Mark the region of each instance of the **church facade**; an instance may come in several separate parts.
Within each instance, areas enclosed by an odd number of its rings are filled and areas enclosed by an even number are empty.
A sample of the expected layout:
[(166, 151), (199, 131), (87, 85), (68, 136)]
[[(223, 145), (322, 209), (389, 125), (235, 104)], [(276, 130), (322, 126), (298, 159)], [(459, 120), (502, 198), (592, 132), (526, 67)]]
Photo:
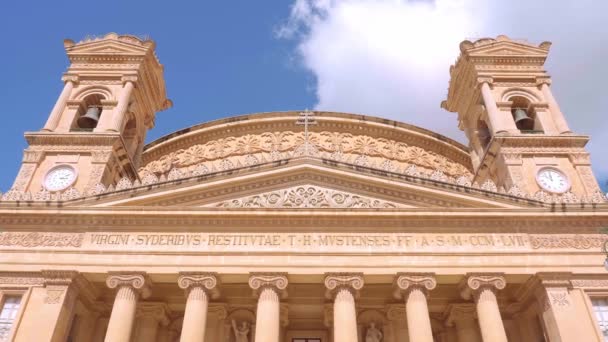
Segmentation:
[(127, 35), (109, 34), (103, 37), (64, 42), (70, 65), (62, 79), (65, 85), (41, 130), (25, 133), (28, 145), (12, 188), (0, 196), (0, 341), (141, 342), (541, 342), (608, 341), (608, 272), (604, 267), (608, 205), (591, 170), (590, 155), (584, 148), (590, 138), (572, 131), (551, 91), (551, 79), (544, 67), (551, 43), (533, 44), (504, 37), (461, 42), (459, 58), (451, 68), (448, 95), (441, 107), (458, 118), (455, 122), (466, 134), (468, 146), (419, 127), (370, 116), (329, 112), (272, 112), (233, 117), (193, 126), (144, 145), (146, 134), (155, 125), (156, 113), (171, 107), (154, 42)]

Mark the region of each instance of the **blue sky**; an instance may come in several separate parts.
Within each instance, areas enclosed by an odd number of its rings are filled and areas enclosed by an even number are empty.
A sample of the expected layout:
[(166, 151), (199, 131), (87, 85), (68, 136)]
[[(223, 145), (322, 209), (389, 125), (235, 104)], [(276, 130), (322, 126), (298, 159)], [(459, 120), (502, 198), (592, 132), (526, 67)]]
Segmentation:
[[(3, 77), (0, 98), (4, 130), (0, 137), (0, 154), (4, 162), (0, 172), (0, 191), (8, 191), (18, 170), (25, 144), (22, 132), (40, 130), (62, 87), (60, 77), (68, 65), (62, 42), (65, 37), (78, 41), (86, 36), (115, 32), (149, 36), (157, 42), (157, 54), (164, 65), (168, 93), (174, 104), (174, 108), (158, 114), (155, 128), (147, 135), (149, 141), (179, 129), (217, 118), (255, 112), (312, 108), (363, 113), (412, 123), (461, 140), (454, 115), (440, 110), (439, 105), (446, 92), (449, 66), (458, 53), (458, 42), (467, 37), (492, 36), (503, 33), (538, 41), (551, 40), (555, 46), (548, 67), (554, 76), (554, 91), (568, 119), (577, 132), (599, 136), (600, 143), (591, 146), (595, 170), (604, 185), (608, 170), (601, 146), (608, 142), (601, 117), (608, 98), (595, 89), (570, 84), (592, 84), (608, 73), (608, 69), (591, 62), (606, 59), (608, 50), (596, 42), (608, 41), (608, 33), (601, 18), (608, 6), (587, 0), (570, 1), (564, 0), (531, 2), (520, 0), (509, 1), (507, 9), (497, 0), (481, 6), (471, 0), (402, 1), (396, 0), (278, 0), (246, 1), (223, 1), (160, 2), (154, 1), (6, 1), (0, 9), (0, 29), (4, 36), (0, 58), (0, 73)], [(522, 9), (564, 16), (584, 5), (596, 9), (583, 18), (570, 19), (568, 29), (549, 21), (530, 20), (528, 25), (513, 25), (509, 17), (521, 18)], [(595, 33), (592, 39), (581, 38), (581, 33)]]

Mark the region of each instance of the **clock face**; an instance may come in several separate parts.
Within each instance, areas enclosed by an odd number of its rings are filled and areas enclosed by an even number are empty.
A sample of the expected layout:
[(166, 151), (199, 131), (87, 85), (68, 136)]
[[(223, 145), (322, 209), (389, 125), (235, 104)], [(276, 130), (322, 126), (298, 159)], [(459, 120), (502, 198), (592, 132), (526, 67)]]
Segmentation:
[(66, 189), (74, 183), (76, 179), (76, 170), (72, 166), (66, 165), (60, 165), (52, 168), (47, 174), (44, 183), (45, 188), (49, 191), (58, 191)]
[(559, 170), (554, 168), (542, 168), (538, 173), (536, 178), (539, 185), (542, 189), (554, 193), (564, 193), (570, 189), (570, 183), (567, 176)]

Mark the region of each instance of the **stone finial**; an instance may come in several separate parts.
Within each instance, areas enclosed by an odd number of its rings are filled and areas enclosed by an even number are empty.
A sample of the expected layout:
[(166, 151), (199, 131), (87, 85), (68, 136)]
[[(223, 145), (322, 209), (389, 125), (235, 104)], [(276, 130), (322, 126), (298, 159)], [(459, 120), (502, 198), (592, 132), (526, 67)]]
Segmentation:
[(282, 298), (287, 298), (287, 291), (286, 291), (288, 283), (287, 274), (285, 273), (251, 273), (249, 279), (249, 285), (253, 290), (254, 296), (258, 296), (263, 288), (269, 287), (272, 288), (279, 293)]
[(111, 272), (106, 280), (106, 284), (110, 289), (114, 289), (126, 286), (132, 288), (138, 292), (143, 298), (147, 298), (151, 294), (150, 285), (150, 280), (145, 272)]
[(363, 273), (327, 273), (325, 276), (326, 296), (329, 299), (333, 298), (334, 294), (341, 288), (346, 288), (353, 292), (353, 295), (357, 296), (359, 291), (363, 288), (364, 284)]
[(185, 273), (180, 273), (178, 280), (178, 286), (183, 289), (188, 293), (192, 288), (196, 287), (200, 287), (209, 294), (211, 298), (215, 299), (219, 298), (220, 294), (218, 287), (219, 283), (217, 279), (216, 273), (187, 273), (183, 272)]
[(505, 289), (506, 285), (506, 281), (502, 273), (484, 273), (480, 274), (466, 274), (466, 282), (461, 284), (461, 294), (464, 299), (469, 300), (474, 295), (480, 291), (484, 289), (489, 289), (493, 291)]
[(425, 294), (429, 291), (434, 289), (437, 284), (434, 273), (398, 273), (393, 284), (395, 289), (394, 294), (395, 298), (400, 300), (406, 298), (407, 298), (406, 294), (413, 289), (418, 289), (422, 290)]

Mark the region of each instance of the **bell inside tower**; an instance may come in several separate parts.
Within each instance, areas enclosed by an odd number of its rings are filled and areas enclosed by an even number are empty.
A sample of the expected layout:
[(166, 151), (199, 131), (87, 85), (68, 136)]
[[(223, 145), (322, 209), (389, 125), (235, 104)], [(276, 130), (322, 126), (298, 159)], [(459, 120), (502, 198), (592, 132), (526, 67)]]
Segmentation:
[(83, 105), (79, 111), (75, 125), (72, 130), (75, 131), (91, 131), (96, 128), (102, 113), (102, 108), (101, 101), (105, 99), (102, 95), (94, 94), (84, 98)]
[(520, 131), (522, 133), (537, 133), (536, 128), (536, 124), (535, 115), (530, 105), (530, 101), (523, 97), (515, 97), (510, 99), (513, 103), (511, 109), (511, 113), (516, 126)]

